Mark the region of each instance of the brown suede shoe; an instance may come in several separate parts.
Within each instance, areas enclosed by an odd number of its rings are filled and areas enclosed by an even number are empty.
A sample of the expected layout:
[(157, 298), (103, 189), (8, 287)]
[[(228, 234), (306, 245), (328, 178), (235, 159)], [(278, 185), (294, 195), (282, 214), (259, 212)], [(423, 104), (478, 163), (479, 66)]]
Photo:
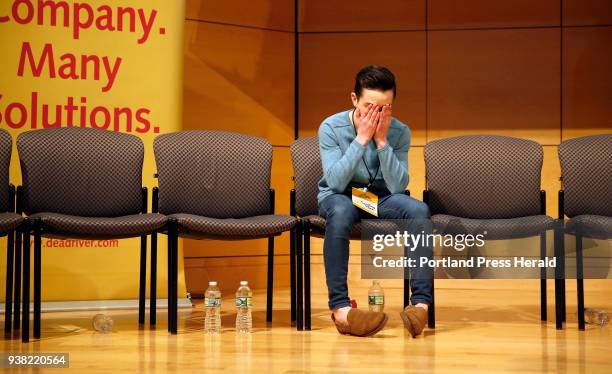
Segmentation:
[(383, 312), (363, 311), (352, 307), (349, 311), (347, 316), (348, 326), (341, 326), (337, 324), (332, 313), (332, 319), (334, 322), (339, 333), (362, 337), (372, 336), (383, 329), (388, 320), (387, 314)]
[(414, 338), (420, 334), (428, 323), (428, 312), (424, 308), (412, 306), (409, 306), (404, 309), (404, 311), (400, 312), (400, 316), (403, 322), (405, 327), (409, 332), (413, 338)]

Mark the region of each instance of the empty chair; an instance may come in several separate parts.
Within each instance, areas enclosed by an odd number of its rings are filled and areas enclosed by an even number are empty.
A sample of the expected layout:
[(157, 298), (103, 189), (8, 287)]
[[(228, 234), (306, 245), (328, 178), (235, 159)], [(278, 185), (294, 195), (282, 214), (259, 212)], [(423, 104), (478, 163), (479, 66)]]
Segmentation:
[[(0, 236), (7, 236), (7, 257), (6, 280), (5, 305), (5, 337), (9, 337), (11, 333), (14, 277), (15, 275), (15, 283), (20, 283), (20, 274), (19, 263), (13, 273), (15, 259), (15, 231), (21, 226), (23, 219), (21, 216), (14, 213), (15, 209), (15, 188), (9, 181), (9, 170), (12, 147), (12, 139), (10, 135), (6, 130), (0, 129)], [(14, 301), (18, 303), (18, 299)]]
[(169, 251), (173, 256), (170, 265), (172, 283), (169, 292), (169, 329), (171, 333), (177, 333), (177, 254), (178, 236), (199, 239), (241, 240), (264, 238), (268, 239), (267, 297), (266, 320), (272, 321), (274, 248), (274, 237), (293, 228), (296, 221), (294, 217), (274, 214), (274, 191), (270, 188), (272, 145), (264, 139), (225, 131), (184, 131), (157, 136), (154, 141), (154, 152), (157, 165), (158, 189), (154, 189), (154, 200), (158, 205), (158, 211), (168, 216), (167, 230)]
[[(554, 219), (545, 214), (545, 192), (540, 189), (541, 170), (543, 159), (542, 146), (534, 141), (504, 136), (482, 135), (472, 135), (447, 138), (429, 142), (425, 147), (426, 182), (427, 186), (423, 196), (424, 200), (430, 207), (432, 223), (436, 231), (441, 234), (486, 234), (485, 240), (497, 240), (540, 236), (540, 254), (543, 258), (546, 254), (546, 231), (554, 227)], [(541, 320), (547, 320), (546, 299), (546, 272), (541, 272)], [(559, 298), (561, 284), (556, 289)]]
[(34, 130), (20, 134), (16, 140), (21, 166), (23, 184), (20, 204), (30, 221), (24, 232), (22, 341), (29, 341), (29, 296), (30, 230), (34, 231), (34, 338), (40, 338), (41, 278), (41, 237), (98, 239), (141, 237), (141, 245), (139, 323), (144, 323), (144, 288), (146, 276), (146, 236), (165, 226), (166, 218), (161, 214), (146, 214), (146, 188), (142, 188), (142, 171), (145, 146), (137, 136), (97, 129), (74, 127)]
[[(295, 188), (291, 192), (291, 200), (292, 214), (300, 218), (301, 225), (297, 226), (297, 245), (296, 254), (298, 262), (296, 266), (297, 272), (297, 328), (311, 330), (311, 290), (310, 267), (310, 236), (324, 238), (326, 222), (325, 218), (320, 216), (317, 199), (318, 190), (318, 184), (323, 175), (319, 146), (319, 138), (315, 136), (297, 140), (290, 146), (294, 173)], [(376, 225), (368, 229), (395, 233), (396, 226), (388, 222), (383, 221), (379, 224), (373, 221), (369, 221), (369, 225)], [(360, 240), (362, 231), (364, 231), (364, 221), (358, 221), (353, 227), (351, 233), (351, 239)], [(404, 279), (404, 307), (409, 304), (409, 279)], [(433, 302), (429, 309), (429, 326), (433, 328), (435, 324)], [(302, 280), (302, 270), (303, 274), (303, 292), (301, 286)], [(304, 315), (302, 317), (302, 302)]]
[(612, 239), (612, 134), (580, 137), (564, 141), (559, 145), (558, 150), (561, 167), (563, 188), (559, 193), (559, 218), (563, 219), (565, 215), (570, 218), (566, 224), (566, 232), (575, 236), (576, 244), (576, 254), (578, 313), (578, 323), (580, 331), (585, 329), (584, 311), (583, 258), (583, 238), (590, 238), (607, 240)]

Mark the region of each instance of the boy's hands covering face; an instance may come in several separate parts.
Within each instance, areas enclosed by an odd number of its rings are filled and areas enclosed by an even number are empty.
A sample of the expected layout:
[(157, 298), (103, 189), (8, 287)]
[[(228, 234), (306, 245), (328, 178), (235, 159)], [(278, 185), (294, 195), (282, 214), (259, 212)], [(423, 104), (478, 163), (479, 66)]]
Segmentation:
[(355, 113), (354, 119), (357, 132), (357, 141), (364, 146), (373, 138), (378, 126), (380, 117), (382, 113), (379, 112), (380, 106), (373, 104), (369, 104), (367, 108), (367, 113), (358, 107), (355, 109)]
[(355, 125), (357, 129), (357, 140), (360, 144), (365, 145), (373, 138), (379, 149), (387, 144), (387, 136), (392, 117), (392, 105), (390, 104), (380, 106), (376, 104), (369, 104), (367, 107), (367, 112), (358, 107), (355, 110)]
[(382, 107), (382, 111), (379, 120), (374, 136), (374, 140), (376, 144), (378, 149), (384, 147), (387, 143), (387, 136), (392, 117), (392, 104), (387, 104)]

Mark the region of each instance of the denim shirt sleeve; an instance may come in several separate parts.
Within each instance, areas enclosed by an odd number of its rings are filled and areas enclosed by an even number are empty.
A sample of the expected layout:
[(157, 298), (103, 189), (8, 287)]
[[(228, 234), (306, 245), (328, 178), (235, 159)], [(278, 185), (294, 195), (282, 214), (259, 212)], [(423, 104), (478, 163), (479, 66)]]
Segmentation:
[(409, 179), (408, 172), (408, 151), (410, 147), (410, 131), (407, 127), (403, 127), (401, 134), (393, 147), (388, 143), (382, 148), (378, 150), (378, 155), (383, 178), (387, 187), (391, 193), (403, 193), (407, 187)]
[(319, 129), (319, 142), (324, 178), (329, 188), (336, 193), (342, 193), (349, 184), (362, 157), (365, 151), (366, 147), (361, 145), (356, 139), (352, 141), (344, 154), (343, 153), (332, 127), (327, 123), (323, 122)]

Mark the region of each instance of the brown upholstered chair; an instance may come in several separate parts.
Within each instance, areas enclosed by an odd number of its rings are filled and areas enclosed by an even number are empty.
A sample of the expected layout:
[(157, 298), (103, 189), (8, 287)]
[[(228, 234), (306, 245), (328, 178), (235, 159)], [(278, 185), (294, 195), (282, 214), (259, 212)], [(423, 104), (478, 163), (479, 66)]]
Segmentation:
[(570, 218), (566, 225), (566, 233), (575, 236), (576, 244), (576, 254), (578, 313), (578, 323), (580, 331), (585, 329), (584, 310), (583, 255), (583, 237), (607, 240), (612, 239), (612, 134), (580, 137), (564, 141), (559, 145), (558, 150), (561, 167), (563, 188), (559, 193), (559, 218), (563, 220), (565, 215)]
[(242, 240), (264, 238), (268, 239), (267, 297), (266, 320), (272, 321), (274, 237), (293, 228), (296, 221), (292, 216), (274, 214), (274, 191), (270, 187), (272, 156), (272, 145), (264, 139), (226, 131), (184, 131), (157, 136), (154, 141), (154, 151), (156, 160), (159, 187), (153, 190), (154, 202), (158, 203), (158, 211), (168, 216), (168, 225), (167, 229), (169, 250), (173, 255), (171, 266), (172, 287), (169, 291), (169, 327), (172, 334), (177, 332), (177, 248), (179, 236), (198, 239)]
[(166, 218), (161, 214), (146, 214), (146, 189), (142, 187), (142, 172), (144, 149), (141, 139), (133, 135), (89, 128), (73, 127), (35, 130), (19, 134), (17, 141), (23, 181), (20, 206), (29, 217), (29, 224), (24, 231), (22, 341), (29, 341), (29, 330), (30, 230), (34, 231), (34, 323), (33, 334), (36, 339), (40, 337), (41, 281), (41, 237), (101, 239), (141, 237), (139, 324), (144, 322), (144, 290), (146, 275), (146, 236), (162, 228), (166, 223)]
[[(13, 287), (20, 283), (20, 269), (18, 264), (13, 273), (15, 259), (15, 232), (20, 235), (18, 230), (22, 224), (23, 218), (19, 215), (15, 214), (15, 188), (9, 181), (9, 170), (12, 148), (12, 139), (10, 135), (6, 130), (0, 129), (0, 236), (7, 236), (7, 257), (6, 280), (5, 305), (5, 338), (10, 336), (11, 332), (12, 317)], [(18, 293), (19, 289), (15, 295), (15, 303), (19, 303)], [(14, 274), (16, 282), (14, 283)]]
[[(545, 214), (545, 191), (540, 189), (541, 170), (543, 159), (542, 146), (534, 141), (504, 136), (484, 135), (470, 135), (441, 139), (430, 142), (424, 146), (427, 188), (424, 192), (424, 200), (430, 207), (434, 229), (441, 234), (481, 234), (486, 231), (486, 240), (497, 240), (540, 236), (540, 254), (543, 258), (546, 254), (546, 231), (555, 228), (555, 220)], [(541, 283), (541, 321), (547, 320), (546, 281), (546, 274), (543, 268)], [(562, 285), (557, 284), (556, 295), (559, 299)], [(555, 235), (555, 242), (559, 242), (559, 236)]]
[[(291, 214), (299, 218), (300, 222), (296, 227), (297, 244), (296, 248), (297, 294), (296, 308), (297, 312), (297, 329), (311, 330), (311, 290), (310, 267), (310, 236), (324, 238), (325, 232), (326, 220), (319, 215), (317, 196), (318, 192), (318, 184), (323, 175), (318, 136), (296, 140), (290, 147), (294, 172), (295, 187), (291, 192), (290, 200)], [(397, 228), (393, 223), (382, 221), (378, 223), (372, 220), (356, 222), (351, 232), (351, 240), (362, 240), (362, 231), (371, 232), (395, 232)], [(404, 279), (404, 306), (409, 304), (409, 279)], [(431, 304), (429, 327), (435, 327), (435, 321), (433, 313), (434, 308)], [(368, 229), (364, 230), (367, 223)]]

